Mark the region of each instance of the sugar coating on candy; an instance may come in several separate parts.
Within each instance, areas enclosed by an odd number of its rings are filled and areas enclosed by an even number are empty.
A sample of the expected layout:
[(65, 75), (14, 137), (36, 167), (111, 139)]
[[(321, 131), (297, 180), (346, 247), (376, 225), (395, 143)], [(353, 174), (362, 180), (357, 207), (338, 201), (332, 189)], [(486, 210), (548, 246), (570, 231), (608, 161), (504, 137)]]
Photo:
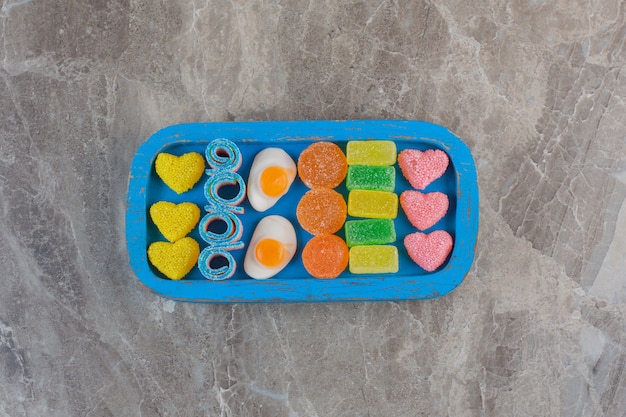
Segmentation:
[(449, 201), (447, 195), (440, 192), (422, 193), (418, 191), (410, 190), (405, 190), (400, 196), (400, 204), (408, 219), (412, 225), (421, 230), (426, 230), (433, 226), (444, 217), (448, 210), (449, 206)]
[(399, 269), (399, 261), (397, 247), (389, 245), (373, 245), (371, 246), (355, 246), (350, 248), (349, 259), (349, 269), (351, 273), (358, 274), (391, 273), (396, 273)]
[(343, 152), (336, 144), (329, 142), (315, 142), (302, 151), (299, 157), (297, 166), (298, 174), (305, 185), (311, 188), (318, 187), (335, 188), (344, 180), (347, 170), (347, 163), (346, 158)]
[(198, 206), (192, 203), (188, 202), (177, 204), (165, 201), (159, 201), (151, 206), (149, 210), (150, 216), (154, 224), (165, 238), (170, 242), (174, 242), (184, 237), (191, 232), (200, 219), (200, 210)]
[(396, 242), (396, 233), (393, 220), (389, 219), (365, 219), (363, 220), (350, 220), (345, 223), (345, 232), (346, 242), (349, 247), (361, 245), (379, 245)]
[(396, 218), (398, 209), (398, 198), (397, 194), (389, 192), (365, 190), (351, 190), (348, 196), (348, 214), (353, 217), (374, 218), (385, 218), (392, 219)]
[(240, 218), (234, 212), (227, 210), (219, 210), (217, 211), (211, 211), (205, 214), (200, 222), (198, 229), (201, 238), (210, 245), (214, 246), (218, 246), (227, 250), (236, 250), (244, 247), (244, 242), (239, 240), (243, 233), (243, 224)]
[(421, 190), (425, 189), (430, 183), (442, 176), (445, 172), (449, 164), (449, 157), (444, 151), (437, 149), (433, 149), (422, 152), (422, 151), (411, 149), (404, 149), (398, 156), (398, 163), (404, 177), (408, 180), (412, 187)]
[(418, 265), (428, 272), (433, 272), (445, 262), (453, 247), (453, 240), (450, 234), (443, 230), (437, 230), (429, 234), (417, 232), (407, 235), (404, 240), (405, 247), (411, 259)]
[(342, 195), (334, 190), (322, 188), (310, 190), (301, 198), (296, 209), (296, 216), (301, 226), (308, 232), (312, 234), (334, 233), (341, 229), (347, 216), (347, 207)]
[[(207, 279), (214, 281), (218, 281), (227, 279), (233, 276), (236, 270), (236, 261), (227, 248), (208, 246), (200, 254), (198, 260), (198, 267), (202, 275)], [(216, 266), (213, 265), (213, 261), (216, 261)]]
[(360, 189), (393, 192), (395, 187), (395, 168), (392, 166), (379, 166), (357, 165), (349, 165), (346, 178), (346, 186), (348, 190)]
[(204, 171), (204, 158), (199, 153), (193, 152), (188, 153), (178, 156), (162, 152), (158, 154), (155, 163), (155, 170), (157, 174), (163, 181), (167, 185), (178, 194), (184, 193), (192, 188), (200, 179)]
[[(212, 170), (236, 172), (241, 165), (242, 161), (241, 151), (235, 143), (228, 139), (224, 138), (219, 138), (210, 142), (205, 151), (205, 156), (209, 165)], [(209, 174), (212, 172), (206, 172)]]
[(307, 242), (302, 253), (302, 259), (304, 268), (315, 278), (329, 279), (338, 277), (346, 268), (348, 264), (349, 252), (347, 245), (340, 237), (332, 234), (324, 234), (315, 236)]
[(359, 165), (384, 166), (393, 165), (396, 161), (397, 152), (395, 142), (383, 140), (369, 140), (365, 141), (349, 141), (346, 148), (346, 156), (349, 165)]
[(185, 237), (173, 243), (167, 242), (155, 242), (150, 245), (147, 252), (150, 263), (165, 276), (173, 280), (179, 280), (189, 273), (196, 263), (198, 259), (200, 251), (198, 243), (193, 238)]
[[(234, 207), (241, 203), (245, 197), (246, 191), (246, 186), (244, 181), (240, 174), (228, 171), (219, 171), (208, 178), (204, 186), (204, 195), (208, 202), (209, 210), (214, 210), (218, 207), (228, 206), (230, 210), (242, 214), (244, 211), (243, 207)], [(233, 192), (233, 187), (236, 192)], [(225, 190), (230, 192), (224, 192)]]

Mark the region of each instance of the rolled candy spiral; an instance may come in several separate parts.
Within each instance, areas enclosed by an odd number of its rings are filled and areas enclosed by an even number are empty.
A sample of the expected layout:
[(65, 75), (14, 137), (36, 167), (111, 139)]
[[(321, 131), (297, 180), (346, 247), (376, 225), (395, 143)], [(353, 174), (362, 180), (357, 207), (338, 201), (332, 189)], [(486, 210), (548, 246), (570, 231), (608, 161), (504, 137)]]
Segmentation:
[[(205, 278), (216, 281), (228, 279), (233, 275), (236, 269), (236, 262), (233, 256), (225, 248), (207, 246), (200, 254), (198, 260), (198, 266), (200, 271)], [(211, 266), (211, 262), (213, 259), (223, 257), (227, 264), (215, 268)]]
[[(221, 210), (223, 211), (215, 211), (207, 213), (201, 220), (199, 224), (199, 233), (202, 239), (211, 246), (222, 248), (225, 250), (236, 250), (244, 247), (244, 242), (240, 241), (243, 230), (243, 226), (241, 220), (231, 211)], [(210, 230), (211, 223), (221, 221), (225, 223), (227, 229), (222, 233), (217, 233)]]
[(212, 141), (206, 148), (205, 155), (207, 162), (212, 169), (207, 169), (207, 174), (211, 174), (215, 171), (230, 171), (234, 172), (238, 170), (242, 162), (241, 152), (235, 143), (225, 138), (219, 138)]
[[(205, 156), (210, 169), (206, 170), (208, 178), (204, 186), (204, 194), (208, 203), (205, 207), (207, 213), (201, 220), (199, 224), (199, 231), (201, 238), (209, 244), (200, 254), (198, 258), (198, 267), (203, 276), (208, 279), (217, 281), (227, 279), (234, 275), (236, 268), (236, 262), (230, 251), (244, 248), (244, 242), (240, 241), (243, 230), (243, 225), (236, 213), (240, 214), (244, 212), (243, 207), (238, 207), (245, 197), (246, 189), (245, 180), (236, 172), (242, 164), (242, 155), (236, 144), (225, 138), (212, 140), (205, 150)], [(210, 229), (211, 225), (217, 221), (225, 222), (225, 230), (222, 234)], [(223, 187), (238, 186), (237, 191), (224, 193)], [(220, 262), (212, 262), (218, 258)]]
[[(207, 211), (217, 209), (221, 207), (228, 207), (229, 210), (239, 213), (243, 213), (243, 207), (237, 207), (244, 200), (246, 189), (245, 182), (241, 176), (237, 173), (228, 171), (222, 171), (210, 176), (205, 183), (204, 190), (204, 194), (209, 204), (205, 208)], [(228, 196), (224, 197), (220, 195), (220, 189), (226, 186), (238, 186), (238, 192), (233, 196)]]

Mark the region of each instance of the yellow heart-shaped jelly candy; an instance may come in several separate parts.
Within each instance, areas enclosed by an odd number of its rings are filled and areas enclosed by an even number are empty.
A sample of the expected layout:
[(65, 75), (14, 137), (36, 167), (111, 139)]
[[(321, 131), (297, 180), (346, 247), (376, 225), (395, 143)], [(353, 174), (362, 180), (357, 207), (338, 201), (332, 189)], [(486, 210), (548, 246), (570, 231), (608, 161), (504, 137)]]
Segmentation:
[(203, 156), (195, 152), (188, 153), (178, 156), (162, 152), (158, 154), (155, 163), (155, 169), (157, 174), (164, 182), (167, 185), (177, 193), (180, 194), (190, 190), (196, 184), (203, 174), (205, 166)]
[(199, 245), (193, 238), (185, 237), (173, 243), (165, 242), (154, 242), (148, 248), (148, 258), (153, 266), (167, 277), (173, 280), (179, 280), (189, 273), (197, 262), (200, 251)]
[(160, 232), (168, 241), (173, 242), (183, 238), (193, 229), (200, 219), (200, 210), (198, 206), (192, 203), (188, 202), (177, 204), (165, 201), (161, 201), (152, 205), (149, 210), (152, 220)]

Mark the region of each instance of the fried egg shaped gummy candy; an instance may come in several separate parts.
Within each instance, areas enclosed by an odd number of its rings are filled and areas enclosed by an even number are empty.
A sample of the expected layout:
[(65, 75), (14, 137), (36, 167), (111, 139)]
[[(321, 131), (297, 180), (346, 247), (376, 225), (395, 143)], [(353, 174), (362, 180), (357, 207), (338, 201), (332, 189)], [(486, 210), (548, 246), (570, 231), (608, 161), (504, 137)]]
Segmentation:
[(295, 254), (297, 246), (297, 239), (295, 230), (293, 226), (286, 218), (276, 215), (272, 215), (264, 218), (259, 222), (250, 240), (244, 262), (244, 269), (247, 275), (255, 279), (267, 279), (277, 274), (286, 267)]
[(248, 200), (253, 208), (257, 211), (262, 212), (267, 210), (276, 204), (279, 199), (288, 192), (296, 176), (297, 170), (296, 164), (293, 160), (284, 150), (277, 148), (266, 148), (258, 153), (253, 161), (248, 178), (247, 187)]

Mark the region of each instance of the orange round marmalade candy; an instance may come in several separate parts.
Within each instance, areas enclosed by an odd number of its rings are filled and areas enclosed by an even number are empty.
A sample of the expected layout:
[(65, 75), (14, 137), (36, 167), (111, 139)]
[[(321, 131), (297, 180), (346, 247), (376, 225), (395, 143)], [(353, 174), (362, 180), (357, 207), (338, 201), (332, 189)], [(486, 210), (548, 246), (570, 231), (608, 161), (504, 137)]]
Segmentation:
[(329, 142), (317, 142), (312, 144), (302, 151), (299, 157), (297, 166), (298, 170), (298, 174), (304, 184), (311, 188), (318, 187), (335, 188), (342, 182), (346, 175), (347, 171), (347, 160), (342, 150), (336, 144)]
[(347, 216), (347, 206), (343, 196), (339, 193), (331, 189), (321, 188), (317, 188), (306, 192), (299, 202), (296, 209), (296, 215), (299, 222), (303, 229), (312, 234), (331, 234), (336, 232), (342, 228)]
[(346, 268), (348, 264), (349, 252), (347, 245), (344, 240), (335, 235), (330, 234), (316, 235), (305, 245), (301, 257), (305, 268), (314, 278), (335, 278), (341, 274)]

